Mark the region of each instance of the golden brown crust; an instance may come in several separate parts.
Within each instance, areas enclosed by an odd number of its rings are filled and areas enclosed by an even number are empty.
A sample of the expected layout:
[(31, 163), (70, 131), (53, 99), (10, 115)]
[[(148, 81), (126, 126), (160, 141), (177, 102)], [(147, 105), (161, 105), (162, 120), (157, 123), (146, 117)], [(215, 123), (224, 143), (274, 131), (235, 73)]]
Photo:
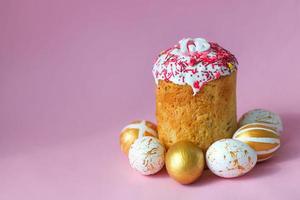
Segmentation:
[(232, 73), (232, 74), (213, 81), (208, 82), (194, 97), (193, 92), (191, 87), (187, 85), (179, 85), (161, 80), (156, 88), (156, 119), (157, 117), (159, 139), (168, 147), (180, 140), (188, 140), (197, 144), (201, 148), (206, 151), (209, 146), (215, 141), (224, 138), (230, 138), (237, 128), (236, 107), (236, 72)]

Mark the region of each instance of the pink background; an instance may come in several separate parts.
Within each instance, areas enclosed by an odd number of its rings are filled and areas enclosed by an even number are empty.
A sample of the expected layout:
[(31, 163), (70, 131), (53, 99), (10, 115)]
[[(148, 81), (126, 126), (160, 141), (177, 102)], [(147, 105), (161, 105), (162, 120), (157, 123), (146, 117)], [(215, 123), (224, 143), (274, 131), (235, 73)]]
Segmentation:
[[(47, 0), (0, 0), (0, 200), (22, 200), (136, 199), (281, 199), (299, 199), (300, 169), (300, 151), (297, 143), (299, 139), (300, 95), (299, 89), (300, 1), (291, 1), (154, 1), (108, 1), (91, 0), (87, 1)], [(132, 170), (126, 158), (119, 149), (119, 131), (129, 122), (136, 119), (146, 119), (154, 121), (155, 86), (151, 71), (154, 60), (160, 51), (175, 44), (180, 39), (187, 36), (194, 37), (200, 36), (212, 41), (216, 41), (236, 55), (240, 63), (238, 78), (238, 111), (239, 115), (250, 109), (259, 107), (268, 109), (281, 114), (286, 129), (282, 135), (282, 147), (273, 159), (259, 165), (246, 176), (229, 180), (219, 178), (206, 171), (199, 181), (189, 186), (183, 186), (170, 179), (165, 170), (152, 177), (145, 177)]]

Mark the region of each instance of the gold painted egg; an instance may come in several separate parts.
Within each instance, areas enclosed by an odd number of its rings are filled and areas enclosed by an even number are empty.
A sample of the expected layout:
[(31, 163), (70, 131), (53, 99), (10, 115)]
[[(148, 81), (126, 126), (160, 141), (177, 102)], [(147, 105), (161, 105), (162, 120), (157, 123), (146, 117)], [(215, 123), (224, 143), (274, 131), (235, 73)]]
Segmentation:
[(196, 145), (191, 142), (185, 141), (181, 141), (176, 143), (170, 147), (167, 153), (165, 162), (167, 171), (170, 176), (177, 181), (182, 184), (189, 184), (193, 182), (198, 179), (201, 175), (204, 168), (205, 163), (204, 154), (202, 150)]
[(156, 137), (156, 139), (158, 135), (157, 132), (157, 128), (155, 124), (151, 122), (143, 120), (141, 121), (135, 121), (131, 123), (122, 129), (120, 136), (120, 142), (121, 150), (126, 154), (128, 154), (128, 152), (131, 146), (134, 142), (135, 140), (144, 136), (149, 136)]
[(247, 124), (238, 129), (234, 135), (233, 134), (233, 139), (239, 140), (247, 144), (254, 149), (257, 153), (259, 162), (271, 158), (274, 153), (280, 146), (280, 138), (278, 133), (272, 128), (266, 125), (258, 123), (253, 123), (251, 124)]

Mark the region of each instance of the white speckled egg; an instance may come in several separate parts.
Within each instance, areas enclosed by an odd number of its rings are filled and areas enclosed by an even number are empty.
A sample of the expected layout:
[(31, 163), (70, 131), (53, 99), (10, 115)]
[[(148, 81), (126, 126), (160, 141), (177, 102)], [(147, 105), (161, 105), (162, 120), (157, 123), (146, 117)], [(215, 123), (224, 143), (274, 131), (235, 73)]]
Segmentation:
[(208, 149), (206, 153), (206, 162), (209, 169), (215, 174), (221, 177), (227, 178), (231, 178), (236, 177), (243, 175), (251, 170), (255, 165), (257, 161), (257, 155), (255, 151), (250, 147), (246, 144), (240, 141), (232, 139), (224, 139), (217, 141), (211, 145)]
[(144, 175), (149, 175), (154, 174), (161, 170), (164, 165), (165, 149), (164, 147), (157, 138), (150, 136), (145, 136), (136, 140), (130, 147), (128, 157), (129, 155), (129, 160), (131, 167), (138, 171), (139, 172)]
[(263, 109), (255, 109), (249, 111), (242, 116), (239, 121), (239, 127), (241, 127), (247, 124), (256, 123), (260, 123), (270, 127), (274, 129), (279, 133), (283, 131), (283, 126), (282, 121), (279, 115), (270, 111)]

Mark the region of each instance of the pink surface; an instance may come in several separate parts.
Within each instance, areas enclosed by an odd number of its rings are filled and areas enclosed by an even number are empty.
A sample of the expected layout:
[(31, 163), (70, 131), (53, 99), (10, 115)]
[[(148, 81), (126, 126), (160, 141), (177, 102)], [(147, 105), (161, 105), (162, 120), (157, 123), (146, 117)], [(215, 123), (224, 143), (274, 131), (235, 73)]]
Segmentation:
[[(131, 1), (116, 1), (19, 0), (1, 0), (0, 5), (0, 200), (31, 200), (128, 199), (286, 199), (299, 199), (300, 170), (300, 151), (298, 147), (300, 124), (299, 62), (300, 28), (300, 1), (156, 1), (149, 2)], [(273, 159), (259, 165), (246, 176), (229, 180), (219, 178), (206, 171), (199, 181), (189, 186), (183, 186), (170, 179), (164, 170), (151, 178), (140, 175), (130, 168), (127, 159), (120, 151), (118, 142), (119, 132), (128, 122), (137, 119), (148, 119), (154, 121), (154, 82), (151, 72), (153, 62), (159, 52), (186, 36), (196, 37), (200, 36), (212, 41), (216, 41), (236, 55), (240, 63), (238, 82), (238, 107), (239, 115), (250, 109), (260, 107), (269, 109), (279, 113), (283, 118), (285, 129), (282, 135), (282, 148)]]

